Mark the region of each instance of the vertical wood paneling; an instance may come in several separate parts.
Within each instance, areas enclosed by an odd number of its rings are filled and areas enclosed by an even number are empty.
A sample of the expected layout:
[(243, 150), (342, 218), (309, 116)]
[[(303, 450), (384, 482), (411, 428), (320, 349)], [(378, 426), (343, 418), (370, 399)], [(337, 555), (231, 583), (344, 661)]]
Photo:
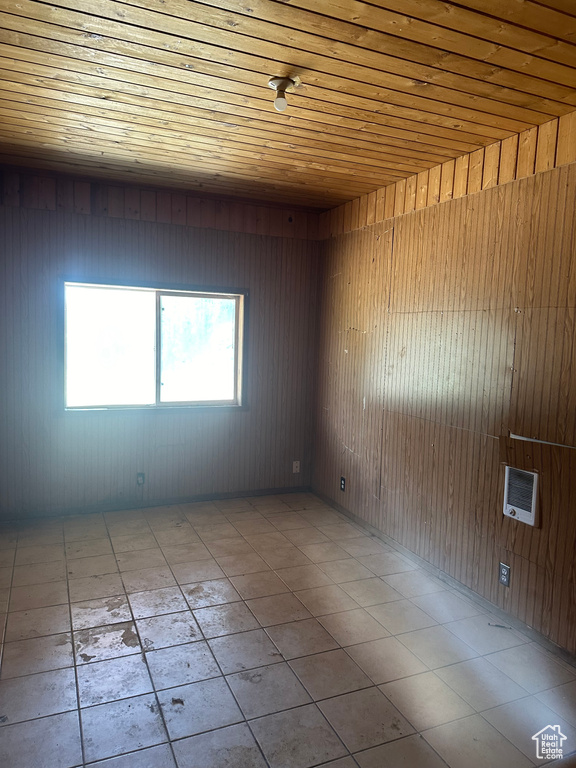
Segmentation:
[[(317, 244), (298, 239), (226, 232), (151, 222), (49, 210), (31, 210), (5, 206), (0, 208), (0, 320), (0, 352), (6, 364), (0, 366), (0, 517), (126, 506), (182, 499), (200, 495), (308, 485), (311, 471), (311, 406), (316, 324)], [(78, 279), (233, 287), (249, 291), (247, 354), (247, 409), (235, 411), (183, 410), (164, 412), (63, 413), (60, 305), (61, 278), (67, 274)], [(99, 202), (118, 212), (124, 199), (111, 189), (98, 190)], [(135, 483), (137, 471), (147, 473), (143, 495)], [(183, 209), (184, 199), (169, 197), (171, 216), (174, 202)], [(293, 459), (301, 460), (301, 474), (292, 474)]]
[(538, 133), (538, 129), (535, 127), (523, 132), (519, 135), (518, 154), (516, 173), (516, 178), (521, 178), (532, 175), (535, 171), (536, 149)]
[[(383, 250), (381, 224), (327, 241), (322, 281), (315, 473), (313, 486), (442, 570), (574, 652), (576, 648), (575, 570), (576, 500), (572, 486), (576, 471), (576, 451), (522, 443), (515, 460), (536, 463), (541, 476), (542, 527), (534, 530), (502, 516), (503, 475), (499, 437), (509, 432), (576, 447), (576, 218), (576, 168), (573, 164), (490, 188), (383, 222), (395, 236)], [(504, 143), (481, 157), (475, 184), (510, 177), (515, 143)], [(498, 561), (511, 562), (513, 587), (509, 591), (498, 584)], [(364, 396), (376, 386), (376, 406), (369, 420), (364, 413)], [(340, 475), (347, 476), (347, 493), (338, 491)], [(380, 280), (380, 300), (373, 300), (374, 283)], [(370, 328), (380, 336), (377, 346), (371, 347)], [(385, 279), (372, 271), (380, 258)]]

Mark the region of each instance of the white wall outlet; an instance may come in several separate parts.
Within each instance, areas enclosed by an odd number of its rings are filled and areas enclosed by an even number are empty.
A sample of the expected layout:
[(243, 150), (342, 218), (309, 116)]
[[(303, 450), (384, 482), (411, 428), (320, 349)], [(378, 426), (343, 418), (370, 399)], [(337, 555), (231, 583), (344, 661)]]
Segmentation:
[(300, 473), (300, 461), (296, 460), (294, 461), (293, 462), (293, 470), (292, 470), (294, 474)]

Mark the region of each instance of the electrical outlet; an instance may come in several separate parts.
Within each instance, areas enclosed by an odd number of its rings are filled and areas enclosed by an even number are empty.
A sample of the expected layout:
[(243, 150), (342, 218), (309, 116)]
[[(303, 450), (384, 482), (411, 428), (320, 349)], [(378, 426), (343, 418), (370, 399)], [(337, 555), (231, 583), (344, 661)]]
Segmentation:
[(511, 586), (510, 585), (510, 566), (500, 562), (499, 567), (499, 583), (507, 587)]
[(294, 460), (293, 463), (293, 470), (292, 470), (294, 474), (300, 473), (300, 461), (296, 460)]
[(346, 483), (345, 477), (342, 476), (340, 479), (340, 487), (341, 491), (345, 491), (345, 487)]
[(137, 485), (143, 485), (145, 482), (145, 473), (137, 473)]

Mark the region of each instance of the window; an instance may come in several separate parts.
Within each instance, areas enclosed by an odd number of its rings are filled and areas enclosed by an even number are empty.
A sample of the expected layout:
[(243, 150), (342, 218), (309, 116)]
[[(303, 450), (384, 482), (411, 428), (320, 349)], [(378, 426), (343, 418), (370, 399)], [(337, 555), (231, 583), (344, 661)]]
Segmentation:
[(67, 409), (134, 407), (162, 407), (180, 405), (241, 405), (242, 336), (244, 309), (244, 294), (189, 291), (66, 282), (65, 287), (65, 400)]

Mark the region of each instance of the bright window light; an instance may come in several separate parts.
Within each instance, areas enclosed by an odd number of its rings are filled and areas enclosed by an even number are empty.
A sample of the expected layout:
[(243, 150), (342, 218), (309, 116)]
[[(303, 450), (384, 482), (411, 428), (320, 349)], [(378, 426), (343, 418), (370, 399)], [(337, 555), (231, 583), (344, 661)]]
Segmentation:
[(243, 296), (239, 294), (224, 294), (73, 283), (65, 283), (65, 360), (66, 408), (75, 409), (211, 404), (216, 405), (240, 405), (240, 399)]

